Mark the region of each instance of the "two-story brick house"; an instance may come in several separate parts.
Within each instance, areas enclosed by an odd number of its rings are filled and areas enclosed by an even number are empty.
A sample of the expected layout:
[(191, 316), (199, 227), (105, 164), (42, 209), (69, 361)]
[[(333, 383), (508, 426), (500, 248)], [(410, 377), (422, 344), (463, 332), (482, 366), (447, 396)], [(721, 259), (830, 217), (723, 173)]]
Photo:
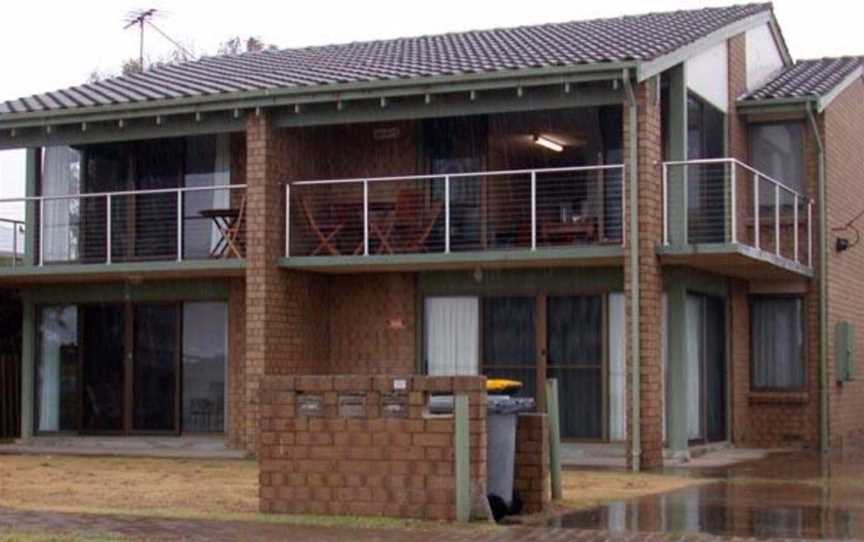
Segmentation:
[(793, 62), (769, 3), (215, 57), (0, 103), (0, 147), (9, 165), (23, 148), (19, 178), (1, 169), (2, 182), (26, 182), (27, 198), (0, 202), (3, 218), (24, 221), (12, 264), (0, 269), (1, 285), (19, 290), (23, 301), (23, 436), (217, 433), (232, 447), (257, 451), (261, 386), (271, 375), (491, 375), (518, 378), (543, 409), (545, 378), (558, 378), (563, 439), (627, 443), (635, 467), (660, 466), (663, 453), (719, 441), (741, 446), (835, 447), (860, 437), (864, 424), (855, 414), (863, 396), (851, 367), (864, 316), (856, 300), (864, 255), (853, 220), (864, 207), (857, 183), (864, 168), (864, 84), (859, 57)]

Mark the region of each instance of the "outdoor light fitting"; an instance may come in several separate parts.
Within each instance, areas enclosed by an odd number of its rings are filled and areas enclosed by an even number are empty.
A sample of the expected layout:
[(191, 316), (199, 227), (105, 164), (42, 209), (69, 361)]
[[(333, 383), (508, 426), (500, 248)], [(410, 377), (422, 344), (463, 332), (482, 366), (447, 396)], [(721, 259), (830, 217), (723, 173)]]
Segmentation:
[(561, 152), (564, 150), (564, 146), (562, 144), (540, 135), (535, 135), (534, 140), (536, 144), (556, 152)]

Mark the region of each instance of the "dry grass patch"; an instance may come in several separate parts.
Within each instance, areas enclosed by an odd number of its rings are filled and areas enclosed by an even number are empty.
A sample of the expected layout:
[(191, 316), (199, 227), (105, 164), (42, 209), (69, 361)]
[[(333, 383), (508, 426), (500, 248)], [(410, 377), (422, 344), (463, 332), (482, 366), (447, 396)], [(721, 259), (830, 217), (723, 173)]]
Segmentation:
[(564, 470), (562, 474), (563, 498), (560, 504), (569, 509), (585, 509), (611, 502), (658, 494), (706, 483), (712, 480), (670, 475), (616, 471), (574, 470)]
[(258, 469), (255, 461), (54, 456), (0, 455), (0, 506), (20, 509), (94, 513), (110, 512), (155, 515), (167, 514), (181, 517), (255, 514), (258, 510)]

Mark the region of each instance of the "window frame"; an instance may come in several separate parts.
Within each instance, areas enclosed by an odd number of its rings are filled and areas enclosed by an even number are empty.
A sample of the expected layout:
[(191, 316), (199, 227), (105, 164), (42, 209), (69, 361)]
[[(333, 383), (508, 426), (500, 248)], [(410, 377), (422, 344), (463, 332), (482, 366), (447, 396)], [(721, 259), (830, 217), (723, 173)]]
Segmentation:
[[(807, 365), (809, 344), (808, 333), (807, 298), (802, 294), (751, 294), (748, 301), (749, 335), (749, 373), (749, 381), (750, 391), (756, 393), (801, 393), (807, 391), (809, 384), (808, 369)], [(757, 363), (754, 346), (757, 339), (754, 332), (753, 307), (759, 300), (795, 300), (800, 301), (801, 342), (801, 350), (799, 358), (802, 371), (802, 382), (800, 386), (781, 387), (773, 386), (758, 386), (755, 381), (755, 368)]]
[[(781, 185), (803, 196), (808, 196), (807, 183), (807, 165), (805, 156), (807, 128), (802, 120), (794, 119), (786, 120), (775, 120), (760, 122), (755, 122), (748, 125), (747, 138), (748, 154), (752, 166), (758, 171), (781, 183)], [(798, 188), (787, 185), (784, 179), (770, 173), (763, 171), (757, 167), (754, 149), (754, 138), (761, 127), (792, 125), (797, 126), (800, 132), (800, 149), (795, 153), (793, 149), (792, 155), (800, 157), (800, 185)], [(760, 206), (764, 205), (773, 206), (773, 204), (766, 204), (760, 201)]]

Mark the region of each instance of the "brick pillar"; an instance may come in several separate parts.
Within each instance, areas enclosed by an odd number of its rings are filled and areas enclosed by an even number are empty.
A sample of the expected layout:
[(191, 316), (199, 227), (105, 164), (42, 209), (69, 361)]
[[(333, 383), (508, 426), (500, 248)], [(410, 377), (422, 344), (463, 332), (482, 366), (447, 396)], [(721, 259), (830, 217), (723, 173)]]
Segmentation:
[[(640, 368), (640, 399), (641, 417), (640, 426), (641, 468), (653, 468), (662, 466), (663, 445), (662, 438), (663, 401), (662, 368), (662, 270), (656, 251), (657, 245), (662, 242), (662, 207), (661, 180), (662, 140), (658, 78), (653, 78), (636, 86), (637, 114), (638, 164), (639, 256), (639, 336)], [(629, 251), (625, 251), (625, 292), (627, 303), (627, 315), (631, 314), (633, 295), (631, 280)], [(629, 107), (624, 106), (624, 156), (629, 158)], [(632, 463), (632, 424), (628, 431), (628, 463)], [(628, 346), (628, 366), (632, 372), (633, 365), (632, 351)], [(631, 381), (628, 376), (628, 403), (633, 400)], [(632, 411), (628, 405), (628, 421)], [(633, 168), (629, 162), (626, 167)]]
[(233, 448), (246, 449), (246, 424), (245, 353), (245, 336), (246, 320), (245, 316), (246, 302), (245, 298), (246, 292), (245, 280), (241, 278), (230, 279), (228, 303), (228, 371), (227, 394), (228, 420), (226, 427), (228, 445)]
[(259, 392), (262, 378), (267, 374), (307, 374), (327, 372), (327, 307), (328, 291), (326, 278), (315, 274), (280, 269), (279, 260), (284, 256), (285, 184), (297, 169), (296, 165), (302, 159), (292, 141), (301, 134), (273, 127), (267, 114), (251, 115), (247, 117), (246, 148), (247, 215), (246, 232), (247, 238), (245, 358), (244, 390), (245, 420), (245, 445), (250, 452), (256, 452), (259, 411)]

